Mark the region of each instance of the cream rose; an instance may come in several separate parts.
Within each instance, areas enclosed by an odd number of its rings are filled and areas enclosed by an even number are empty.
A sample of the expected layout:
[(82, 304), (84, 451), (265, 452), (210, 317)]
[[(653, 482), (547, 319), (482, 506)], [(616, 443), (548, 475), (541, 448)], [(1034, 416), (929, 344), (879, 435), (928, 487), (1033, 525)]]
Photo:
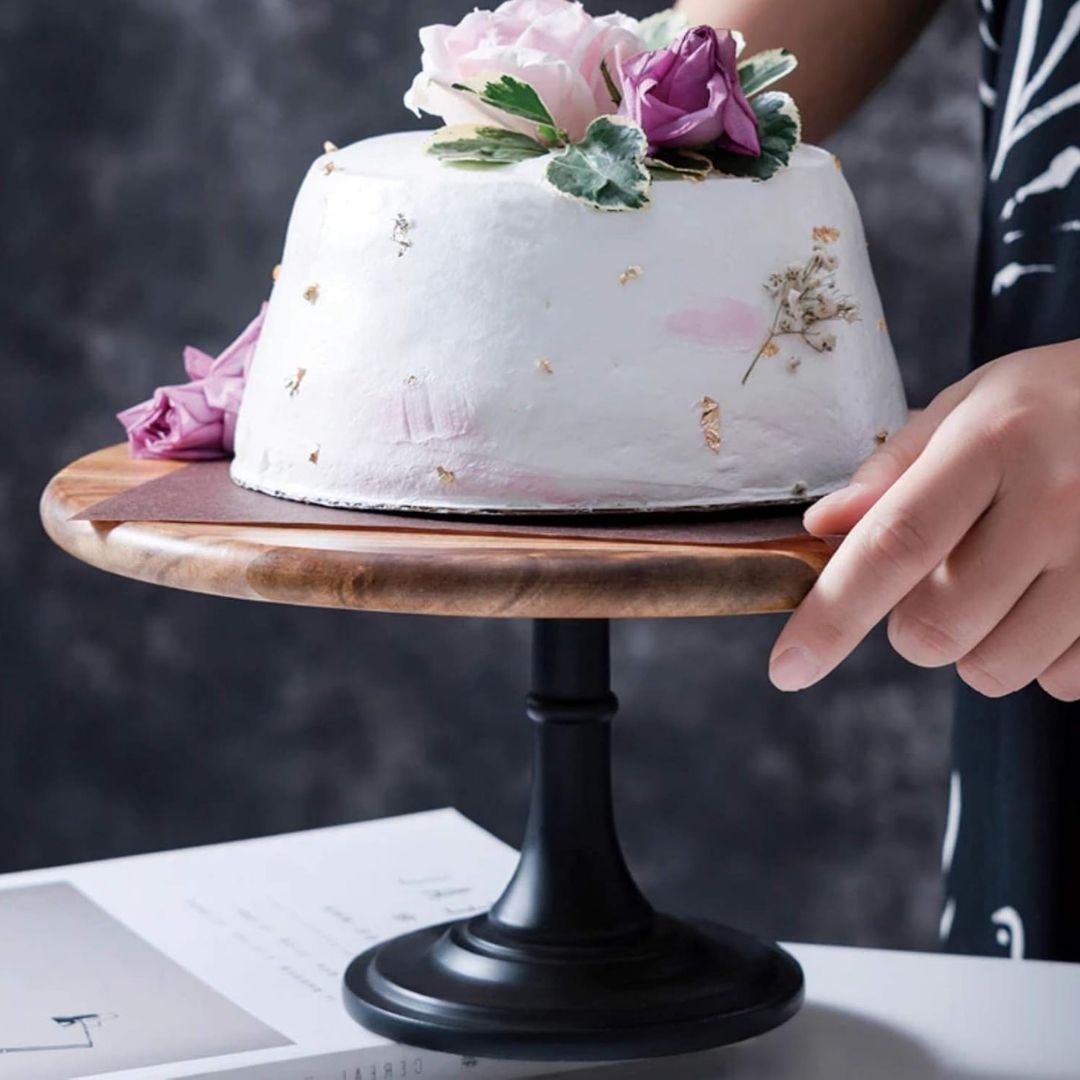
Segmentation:
[(535, 124), (483, 106), (474, 96), (451, 87), (487, 75), (510, 75), (534, 88), (558, 124), (577, 141), (593, 119), (617, 111), (600, 67), (605, 59), (614, 77), (621, 59), (643, 51), (636, 20), (620, 14), (594, 18), (579, 3), (566, 0), (508, 0), (493, 11), (472, 11), (457, 26), (435, 25), (421, 29), (420, 38), (423, 48), (422, 67), (404, 101), (418, 115), (423, 112), (441, 117), (448, 124), (492, 124), (534, 134)]

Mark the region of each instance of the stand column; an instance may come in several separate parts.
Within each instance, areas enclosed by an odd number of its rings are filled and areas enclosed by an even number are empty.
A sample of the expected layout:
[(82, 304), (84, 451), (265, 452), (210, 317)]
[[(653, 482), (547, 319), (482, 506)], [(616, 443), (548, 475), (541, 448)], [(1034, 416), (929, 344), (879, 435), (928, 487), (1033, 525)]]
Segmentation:
[(611, 808), (610, 723), (618, 705), (609, 688), (608, 625), (605, 621), (551, 620), (534, 624), (534, 690), (527, 700), (534, 736), (533, 794), (520, 863), (508, 887), (488, 915), (416, 931), (369, 950), (350, 964), (343, 987), (346, 1006), (358, 1021), (381, 1035), (415, 1045), (458, 1054), (530, 1060), (615, 1060), (690, 1052), (738, 1041), (768, 1031), (793, 1016), (803, 1000), (803, 975), (794, 960), (778, 947), (724, 927), (698, 921), (682, 922), (653, 912), (630, 875), (620, 849)]
[(533, 692), (528, 699), (528, 714), (533, 722), (533, 779), (530, 812), (519, 865), (509, 887), (490, 913), (490, 923), (505, 935), (524, 941), (568, 944), (626, 940), (650, 933), (654, 914), (628, 871), (616, 833), (611, 790), (611, 721), (619, 704), (610, 689), (609, 629), (606, 621), (536, 622), (533, 649)]

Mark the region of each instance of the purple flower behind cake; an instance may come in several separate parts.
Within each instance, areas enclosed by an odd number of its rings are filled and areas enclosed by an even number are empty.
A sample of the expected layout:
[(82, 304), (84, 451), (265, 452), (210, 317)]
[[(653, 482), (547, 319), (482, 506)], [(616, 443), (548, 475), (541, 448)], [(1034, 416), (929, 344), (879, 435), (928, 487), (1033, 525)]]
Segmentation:
[(668, 48), (640, 54), (625, 61), (621, 67), (623, 102), (620, 111), (643, 128), (653, 152), (662, 148), (695, 148), (711, 146), (754, 157), (761, 153), (757, 119), (741, 87), (738, 71), (736, 40), (730, 31), (698, 26), (689, 29)]
[(267, 305), (263, 305), (258, 315), (229, 347), (216, 358), (190, 346), (184, 350), (185, 369), (192, 382), (157, 389), (151, 399), (117, 414), (127, 433), (132, 455), (139, 458), (162, 458), (182, 460), (205, 460), (227, 457), (233, 453), (236, 423), (250, 367), (261, 332)]

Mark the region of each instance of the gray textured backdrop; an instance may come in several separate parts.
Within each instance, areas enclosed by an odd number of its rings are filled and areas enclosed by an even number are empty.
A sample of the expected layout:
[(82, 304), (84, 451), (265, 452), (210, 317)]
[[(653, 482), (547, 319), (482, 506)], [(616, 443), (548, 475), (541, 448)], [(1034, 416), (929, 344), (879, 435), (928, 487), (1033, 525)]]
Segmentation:
[[(0, 0), (0, 161), (4, 226), (0, 234), (0, 527), (1, 635), (0, 870), (264, 834), (452, 803), (508, 840), (519, 835), (527, 774), (525, 725), (519, 718), (527, 655), (524, 624), (353, 615), (255, 606), (166, 592), (101, 575), (52, 550), (36, 523), (36, 497), (54, 469), (119, 436), (110, 414), (177, 376), (184, 342), (216, 349), (248, 320), (265, 294), (297, 183), (326, 138), (342, 143), (412, 123), (399, 100), (418, 62), (417, 27), (460, 17), (465, 0)], [(656, 898), (792, 939), (932, 948), (939, 900), (938, 847), (945, 800), (950, 677), (907, 668), (877, 635), (821, 688), (787, 699), (769, 689), (764, 662), (779, 620), (637, 622), (618, 626), (614, 646), (624, 712), (618, 728), (618, 801), (630, 859)], [(963, 370), (978, 187), (975, 35), (970, 0), (954, 0), (872, 103), (833, 142), (864, 209), (876, 267), (912, 398), (919, 403)]]

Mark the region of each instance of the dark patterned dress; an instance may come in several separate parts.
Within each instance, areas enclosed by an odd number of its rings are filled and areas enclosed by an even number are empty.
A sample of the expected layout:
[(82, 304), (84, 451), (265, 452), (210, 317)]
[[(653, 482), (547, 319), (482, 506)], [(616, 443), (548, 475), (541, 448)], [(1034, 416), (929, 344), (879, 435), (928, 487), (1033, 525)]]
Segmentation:
[[(985, 109), (986, 185), (976, 292), (973, 363), (979, 365), (1016, 350), (1080, 338), (1080, 0), (977, 0), (985, 59), (980, 93)], [(987, 700), (961, 686), (958, 695), (950, 805), (944, 849), (948, 893), (941, 926), (943, 943), (949, 951), (1080, 962), (1080, 704), (1059, 704), (1035, 686), (1002, 700)]]

